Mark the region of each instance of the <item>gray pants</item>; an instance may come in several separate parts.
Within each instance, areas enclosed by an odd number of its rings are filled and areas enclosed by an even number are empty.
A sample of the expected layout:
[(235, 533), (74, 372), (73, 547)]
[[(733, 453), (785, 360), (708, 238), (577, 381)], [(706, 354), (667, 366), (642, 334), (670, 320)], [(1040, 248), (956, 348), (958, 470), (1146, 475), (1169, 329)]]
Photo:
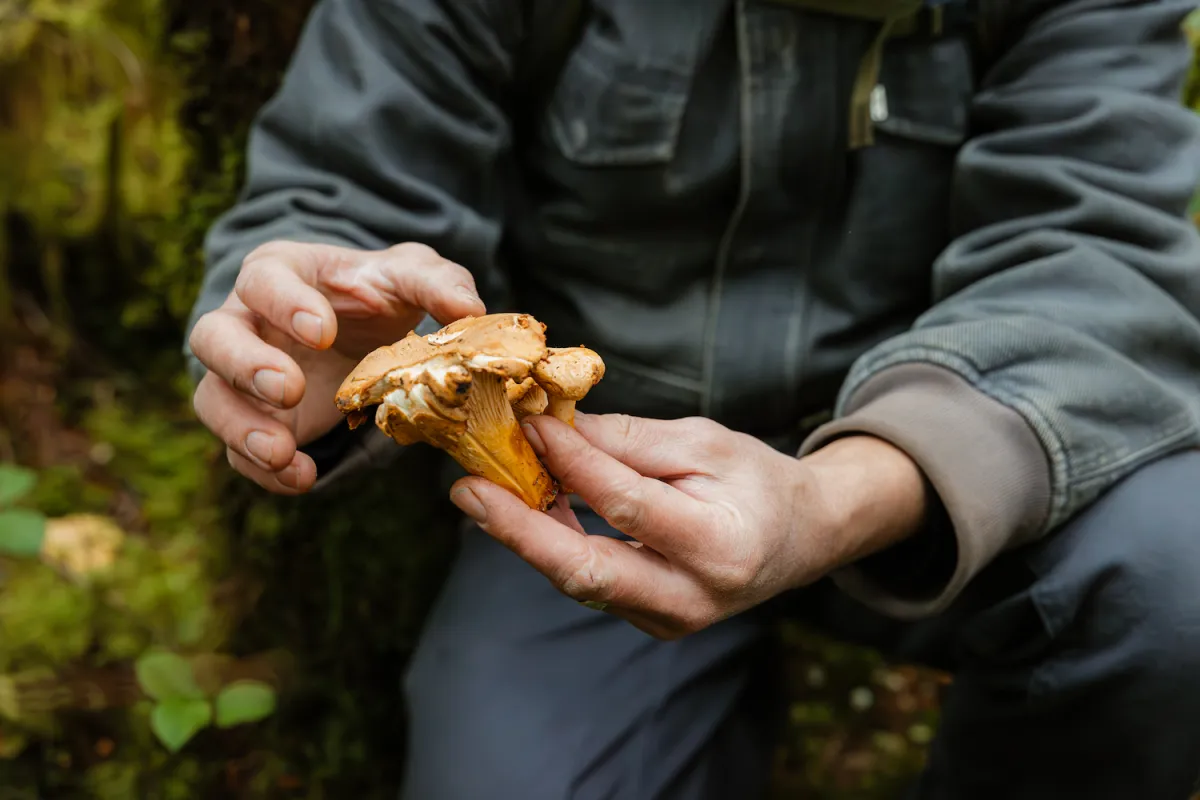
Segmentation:
[[(1123, 483), (1046, 541), (1006, 554), (988, 568), (946, 614), (913, 625), (882, 618), (823, 583), (785, 598), (787, 610), (844, 638), (880, 647), (897, 658), (951, 668), (956, 675), (926, 771), (913, 796), (922, 800), (1063, 800), (1185, 800), (1200, 774), (1200, 452), (1159, 460)], [(405, 686), (410, 712), (408, 767), (403, 800), (698, 800), (702, 798), (745, 800), (762, 796), (768, 772), (774, 703), (761, 676), (769, 666), (765, 632), (777, 607), (759, 609), (677, 642), (661, 643), (615, 618), (589, 610), (558, 594), (544, 578), (477, 529), (470, 529), (407, 675)], [(613, 534), (598, 517), (585, 513), (580, 520), (591, 532)]]

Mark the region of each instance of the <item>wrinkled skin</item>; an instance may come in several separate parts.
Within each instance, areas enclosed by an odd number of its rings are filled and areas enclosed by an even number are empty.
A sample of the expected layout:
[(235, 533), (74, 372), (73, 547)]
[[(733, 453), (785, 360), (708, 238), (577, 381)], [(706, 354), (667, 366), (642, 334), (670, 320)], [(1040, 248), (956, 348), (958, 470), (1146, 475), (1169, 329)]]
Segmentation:
[(907, 537), (920, 527), (925, 511), (925, 489), (919, 469), (905, 454), (882, 440), (860, 435), (840, 439), (802, 460), (777, 452), (757, 440), (706, 419), (663, 421), (616, 415), (577, 415), (575, 429), (547, 415), (526, 419), (525, 434), (553, 475), (568, 485), (613, 527), (635, 539), (634, 543), (584, 533), (573, 513), (562, 501), (547, 515), (532, 511), (499, 487), (478, 478), (464, 478), (452, 490), (451, 499), (486, 531), (545, 575), (560, 591), (578, 601), (609, 604), (605, 609), (658, 638), (671, 639), (689, 634), (826, 575), (831, 570)]

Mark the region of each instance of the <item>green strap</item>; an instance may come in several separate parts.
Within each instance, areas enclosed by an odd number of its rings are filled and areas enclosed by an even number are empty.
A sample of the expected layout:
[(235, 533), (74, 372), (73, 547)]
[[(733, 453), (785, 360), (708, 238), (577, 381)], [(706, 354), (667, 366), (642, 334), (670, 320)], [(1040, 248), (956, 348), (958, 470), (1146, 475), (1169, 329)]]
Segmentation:
[[(848, 128), (848, 145), (850, 149), (857, 149), (874, 144), (874, 127), (870, 108), (871, 96), (877, 84), (886, 40), (893, 36), (905, 35), (915, 30), (917, 17), (924, 6), (922, 0), (771, 0), (776, 3), (819, 13), (847, 17), (879, 23), (880, 29), (860, 62), (850, 98)], [(934, 33), (940, 28), (940, 15), (934, 14)]]

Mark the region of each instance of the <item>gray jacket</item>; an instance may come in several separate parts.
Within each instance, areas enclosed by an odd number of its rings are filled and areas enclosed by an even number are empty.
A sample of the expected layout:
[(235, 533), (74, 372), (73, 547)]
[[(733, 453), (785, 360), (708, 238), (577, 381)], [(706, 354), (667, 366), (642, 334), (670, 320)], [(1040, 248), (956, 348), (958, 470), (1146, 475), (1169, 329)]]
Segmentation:
[[(280, 92), (264, 108), (250, 138), (247, 187), (207, 240), (208, 270), (195, 316), (219, 305), (249, 249), (274, 238), (374, 248), (406, 240), (422, 241), (475, 273), (491, 310), (517, 309), (545, 321), (552, 345), (587, 344), (602, 353), (609, 371), (584, 408), (657, 417), (703, 414), (780, 447), (808, 452), (844, 432), (868, 432), (894, 442), (919, 462), (944, 504), (954, 536), (920, 545), (950, 555), (944, 572), (896, 559), (914, 580), (888, 580), (888, 571), (853, 567), (836, 576), (845, 589), (895, 616), (916, 617), (942, 610), (979, 570), (1004, 549), (1045, 536), (1138, 466), (1200, 441), (1200, 238), (1185, 212), (1200, 177), (1200, 120), (1178, 102), (1190, 55), (1179, 27), (1193, 2), (1130, 3), (1095, 0), (1007, 2), (998, 57), (981, 65), (965, 32), (900, 37), (887, 43), (874, 99), (875, 143), (847, 149), (847, 97), (876, 25), (757, 0), (600, 0), (543, 105), (518, 116), (512, 77), (528, 32), (520, 0), (326, 0), (315, 8)], [(368, 428), (339, 471), (398, 448)]]

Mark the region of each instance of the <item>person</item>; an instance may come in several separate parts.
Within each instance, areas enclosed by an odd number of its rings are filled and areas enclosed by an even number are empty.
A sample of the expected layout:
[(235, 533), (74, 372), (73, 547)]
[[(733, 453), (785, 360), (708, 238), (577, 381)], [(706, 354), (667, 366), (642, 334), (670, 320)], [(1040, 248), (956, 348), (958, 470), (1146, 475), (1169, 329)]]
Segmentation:
[(486, 480), (462, 477), (450, 496), (471, 522), (403, 683), (411, 719), (404, 798), (753, 798), (765, 791), (770, 756), (767, 631), (785, 613), (902, 658), (951, 669), (955, 675), (916, 798), (1186, 798), (1200, 776), (1200, 453), (1200, 237), (1185, 212), (1200, 178), (1200, 120), (1178, 101), (1190, 60), (1181, 25), (1192, 3), (1079, 0), (917, 4), (899, 0), (909, 16), (862, 14), (863, 3), (726, 0), (593, 0), (557, 67), (526, 71), (542, 18), (528, 0), (327, 0), (316, 4), (280, 88), (254, 121), (244, 191), (207, 238), (207, 269), (188, 335), (198, 418), (226, 443), (232, 467), (273, 493), (300, 494), (395, 457), (400, 450), (370, 425), (349, 433), (330, 399), (346, 372), (371, 348), (486, 310), (526, 311), (546, 323), (550, 344), (592, 346), (608, 364), (574, 430), (545, 416), (529, 420), (526, 434), (551, 471), (575, 492), (571, 507), (537, 513)]

